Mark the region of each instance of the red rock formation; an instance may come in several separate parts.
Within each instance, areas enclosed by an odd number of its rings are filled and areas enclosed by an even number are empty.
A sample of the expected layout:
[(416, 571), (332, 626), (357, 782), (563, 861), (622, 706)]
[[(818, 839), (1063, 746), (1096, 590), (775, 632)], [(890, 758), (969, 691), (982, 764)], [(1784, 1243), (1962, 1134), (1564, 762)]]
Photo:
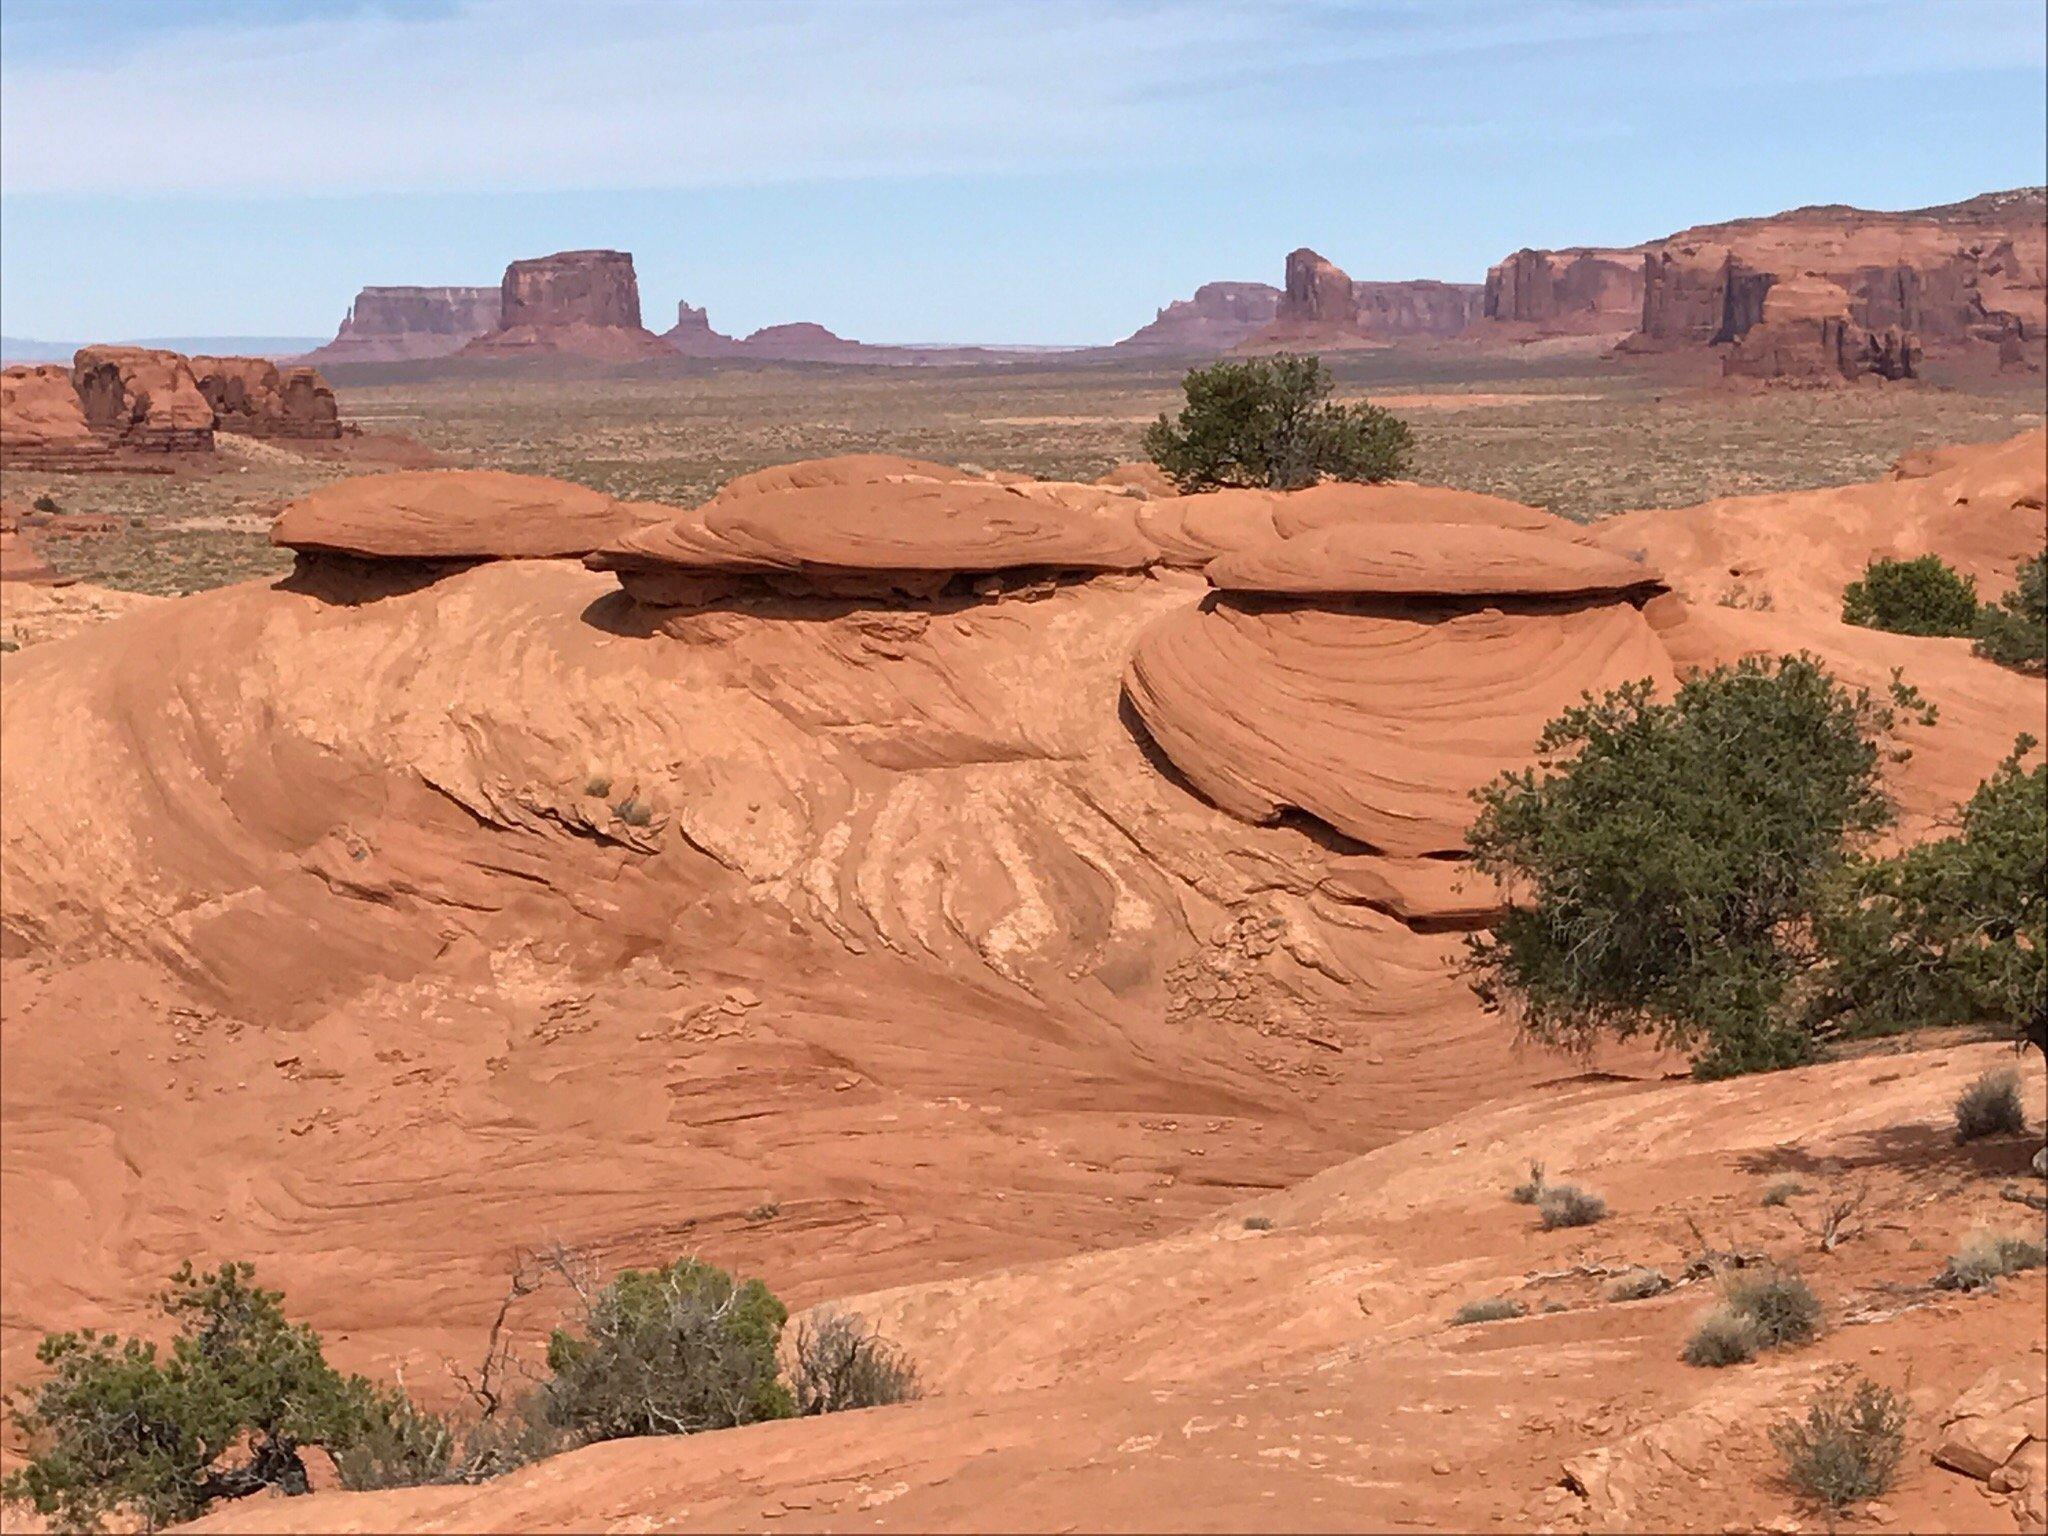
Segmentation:
[(1907, 331), (1937, 349), (2016, 342), (2020, 357), (2039, 352), (2048, 326), (2048, 197), (2039, 188), (1981, 196), (1962, 203), (1896, 213), (1873, 212), (1839, 205), (1808, 207), (1769, 217), (1685, 230), (1655, 245), (1646, 258), (1642, 316), (1630, 348), (1643, 350), (1738, 341), (1763, 320), (1766, 299), (1775, 284), (1807, 272), (1828, 280), (1846, 293), (1848, 319), (1868, 332)]
[(676, 325), (662, 335), (662, 340), (683, 356), (714, 358), (740, 355), (744, 349), (737, 339), (712, 329), (705, 309), (679, 300)]
[(647, 516), (594, 490), (562, 481), (492, 470), (398, 472), (353, 477), (322, 488), (288, 505), (271, 526), (271, 543), (308, 555), (404, 562), (469, 562), (500, 559), (577, 558), (642, 526)]
[(63, 581), (43, 558), (23, 515), (12, 504), (0, 503), (0, 582), (48, 585)]
[(1773, 283), (1766, 294), (1758, 321), (1744, 331), (1722, 358), (1726, 376), (1833, 384), (1869, 376), (1891, 379), (1911, 378), (1916, 374), (1920, 350), (1916, 337), (1895, 325), (1873, 332), (1851, 320), (1851, 297), (1844, 288), (1828, 279), (1808, 272)]
[(306, 361), (339, 363), (408, 361), (446, 356), (497, 326), (501, 297), (498, 287), (464, 287), (374, 286), (361, 289), (333, 340), (308, 355)]
[(341, 421), (333, 391), (317, 371), (309, 367), (280, 368), (261, 358), (195, 356), (189, 361), (199, 388), (213, 410), (216, 429), (258, 437), (300, 439), (335, 439), (341, 436)]
[(72, 377), (86, 419), (93, 430), (120, 447), (159, 452), (211, 451), (215, 416), (212, 407), (200, 391), (187, 360), (177, 353), (137, 347), (94, 346), (81, 349), (75, 356)]
[(1176, 300), (1158, 311), (1154, 320), (1114, 345), (1115, 351), (1167, 355), (1211, 355), (1226, 351), (1251, 337), (1274, 320), (1282, 294), (1268, 283), (1216, 282), (1200, 286), (1190, 299)]
[(110, 455), (108, 439), (94, 432), (85, 415), (70, 369), (59, 364), (9, 368), (0, 373), (0, 465), (15, 469), (83, 469), (103, 465)]
[(1368, 336), (1390, 338), (1418, 336), (1443, 337), (1462, 334), (1481, 316), (1484, 292), (1482, 285), (1426, 280), (1378, 281), (1353, 282), (1358, 329)]
[(1277, 325), (1355, 329), (1359, 316), (1357, 299), (1348, 275), (1314, 251), (1303, 247), (1288, 254), (1285, 267), (1285, 285), (1275, 318)]
[(1521, 249), (1490, 269), (1484, 287), (1482, 310), (1484, 319), (1533, 327), (1540, 334), (1592, 334), (1629, 331), (1640, 322), (1643, 290), (1642, 247), (1623, 249), (1576, 248), (1556, 251)]
[(510, 263), (503, 278), (499, 320), (495, 328), (463, 346), (461, 356), (510, 357), (560, 355), (612, 361), (673, 357), (673, 348), (642, 326), (637, 282), (629, 253), (607, 250), (569, 251)]
[(841, 337), (821, 325), (810, 322), (792, 322), (767, 327), (751, 332), (740, 344), (742, 355), (770, 360), (819, 362), (862, 361), (880, 352), (897, 353), (906, 349), (878, 347)]
[(1286, 287), (1277, 304), (1274, 320), (1238, 345), (1240, 351), (1319, 350), (1378, 345), (1401, 337), (1454, 335), (1464, 330), (1477, 311), (1480, 294), (1478, 286), (1431, 281), (1357, 282), (1311, 249), (1301, 248), (1287, 256)]

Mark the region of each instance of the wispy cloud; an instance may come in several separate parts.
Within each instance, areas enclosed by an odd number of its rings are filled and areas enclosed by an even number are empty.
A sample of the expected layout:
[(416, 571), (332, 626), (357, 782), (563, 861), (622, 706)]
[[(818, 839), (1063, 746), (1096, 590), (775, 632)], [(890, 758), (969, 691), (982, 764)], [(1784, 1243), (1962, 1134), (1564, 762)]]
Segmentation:
[(984, 0), (579, 0), (443, 0), (437, 5), (314, 0), (293, 10), (232, 0), (143, 7), (8, 0), (0, 65), (0, 176), (8, 193), (314, 192), (673, 188), (865, 177), (1034, 172), (1249, 160), (1373, 126), (1376, 111), (1404, 135), (1456, 144), (1489, 125), (1501, 105), (1468, 88), (1471, 70), (1573, 55), (1625, 88), (1630, 72), (1713, 62), (1734, 84), (1927, 69), (2042, 65), (2043, 31), (2035, 0), (1753, 0), (1702, 5), (1668, 0), (1470, 0), (1026, 0), (1009, 6)]

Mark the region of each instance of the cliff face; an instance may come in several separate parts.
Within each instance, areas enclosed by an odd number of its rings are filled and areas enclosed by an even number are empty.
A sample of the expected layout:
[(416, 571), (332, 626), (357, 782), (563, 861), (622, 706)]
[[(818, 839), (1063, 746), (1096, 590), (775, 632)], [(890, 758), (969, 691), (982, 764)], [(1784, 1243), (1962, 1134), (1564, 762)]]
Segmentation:
[(343, 432), (334, 392), (314, 368), (302, 366), (281, 369), (261, 358), (194, 356), (189, 362), (199, 389), (213, 411), (215, 429), (260, 437), (298, 439), (338, 439)]
[(502, 297), (498, 287), (426, 286), (384, 286), (362, 288), (333, 340), (306, 356), (311, 362), (382, 362), (414, 360), (447, 356), (497, 325)]
[(1487, 320), (1533, 326), (1544, 333), (1589, 334), (1627, 331), (1638, 325), (1642, 310), (1644, 277), (1642, 248), (1616, 249), (1579, 248), (1556, 251), (1522, 249), (1490, 269), (1484, 286), (1482, 313)]
[(1894, 324), (1876, 330), (1859, 324), (1852, 316), (1852, 300), (1847, 288), (1809, 272), (1772, 284), (1763, 300), (1757, 317), (1723, 355), (1724, 376), (1816, 384), (1835, 384), (1868, 376), (1892, 380), (1915, 377), (1920, 359), (1920, 346), (1913, 333)]
[(1380, 345), (1402, 338), (1452, 336), (1464, 331), (1478, 312), (1483, 292), (1478, 285), (1445, 283), (1431, 280), (1354, 282), (1345, 272), (1314, 251), (1302, 247), (1287, 256), (1285, 288), (1281, 292), (1272, 321), (1238, 344), (1238, 350), (1338, 349)]
[(1270, 284), (1247, 282), (1216, 282), (1200, 286), (1191, 298), (1174, 301), (1158, 311), (1154, 320), (1114, 345), (1116, 351), (1167, 355), (1220, 353), (1250, 338), (1274, 319), (1282, 294)]
[(211, 451), (215, 418), (211, 406), (200, 391), (188, 361), (178, 353), (138, 347), (94, 346), (81, 349), (74, 358), (73, 381), (86, 421), (95, 433), (124, 448), (164, 452)]
[(1852, 322), (1871, 331), (1899, 328), (1940, 349), (2015, 342), (2038, 353), (2048, 316), (2048, 199), (2037, 188), (1900, 213), (1873, 212), (1836, 205), (1805, 208), (1775, 216), (1690, 229), (1659, 243), (1646, 260), (1643, 310), (1635, 347), (1652, 348), (1736, 341), (1761, 321), (1766, 297), (1777, 283), (1808, 273), (1843, 289)]
[(460, 349), (465, 356), (570, 356), (612, 361), (673, 357), (674, 350), (642, 326), (637, 282), (630, 253), (606, 250), (561, 252), (547, 257), (515, 261), (508, 266), (500, 289), (498, 325)]

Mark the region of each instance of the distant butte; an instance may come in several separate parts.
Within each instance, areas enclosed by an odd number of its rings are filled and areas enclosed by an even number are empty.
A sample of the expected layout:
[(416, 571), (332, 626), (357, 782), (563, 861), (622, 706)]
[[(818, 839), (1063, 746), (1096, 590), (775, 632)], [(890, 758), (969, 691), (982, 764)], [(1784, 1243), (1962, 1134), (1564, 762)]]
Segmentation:
[(376, 363), (437, 358), (449, 355), (498, 325), (501, 293), (496, 286), (374, 286), (361, 289), (332, 341), (308, 354), (306, 360), (315, 363)]
[(610, 250), (585, 250), (515, 261), (507, 267), (500, 291), (500, 310), (496, 327), (464, 345), (459, 355), (473, 357), (565, 356), (605, 361), (633, 361), (674, 356), (673, 348), (642, 326), (638, 286), (630, 253)]

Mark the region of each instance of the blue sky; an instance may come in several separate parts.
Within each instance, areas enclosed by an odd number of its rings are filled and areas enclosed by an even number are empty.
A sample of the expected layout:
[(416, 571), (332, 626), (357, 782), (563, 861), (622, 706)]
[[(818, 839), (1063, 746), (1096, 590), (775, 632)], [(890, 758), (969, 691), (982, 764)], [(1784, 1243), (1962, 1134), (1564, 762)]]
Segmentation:
[(495, 282), (508, 259), (587, 245), (634, 251), (647, 320), (659, 330), (685, 298), (730, 332), (801, 318), (868, 340), (1104, 341), (1208, 279), (1278, 279), (1285, 251), (1308, 243), (1357, 276), (1472, 279), (1519, 245), (1631, 243), (1685, 226), (1824, 200), (1905, 208), (2048, 179), (2048, 23), (2039, 0), (1023, 0), (708, 0), (148, 0), (8, 0), (0, 10), (0, 330), (62, 341), (128, 335), (326, 333), (363, 283)]

